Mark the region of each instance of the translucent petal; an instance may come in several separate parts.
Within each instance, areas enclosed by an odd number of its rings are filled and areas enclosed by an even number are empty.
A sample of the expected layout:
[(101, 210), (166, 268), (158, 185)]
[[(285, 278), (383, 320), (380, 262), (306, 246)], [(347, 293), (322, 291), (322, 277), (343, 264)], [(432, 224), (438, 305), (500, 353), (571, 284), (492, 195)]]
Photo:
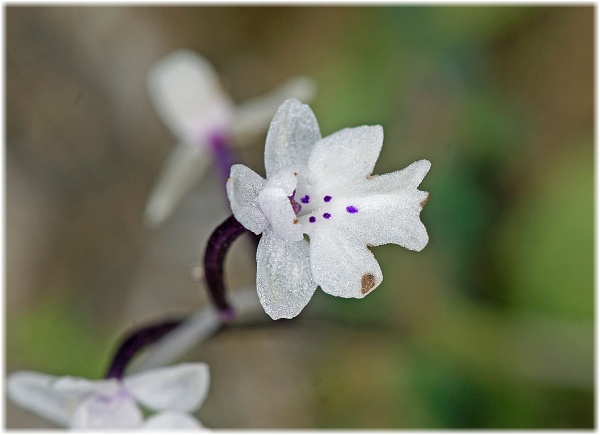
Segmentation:
[(267, 179), (280, 169), (287, 166), (297, 166), (306, 165), (314, 145), (321, 137), (319, 127), (315, 116), (310, 107), (295, 99), (288, 99), (280, 106), (271, 123), (267, 135), (265, 147), (265, 167)]
[(315, 146), (310, 156), (308, 164), (313, 183), (321, 187), (348, 186), (348, 184), (365, 178), (371, 174), (381, 150), (383, 142), (383, 130), (381, 126), (365, 126), (344, 129), (322, 139)]
[(322, 221), (318, 228), (314, 228), (310, 234), (310, 246), (311, 268), (315, 282), (320, 286), (322, 290), (334, 296), (349, 298), (363, 298), (380, 284), (383, 278), (382, 273), (377, 261), (367, 247), (353, 240), (351, 235), (346, 235), (327, 222)]
[(143, 426), (144, 429), (196, 429), (203, 428), (203, 426), (197, 419), (190, 415), (185, 413), (173, 411), (164, 411), (153, 416), (147, 419)]
[(233, 114), (233, 105), (229, 98), (222, 90), (215, 70), (207, 60), (192, 51), (178, 50), (166, 56), (151, 67), (147, 76), (150, 95), (157, 111), (165, 123), (175, 135), (186, 141), (194, 142), (214, 131), (229, 131)]
[(170, 152), (162, 168), (160, 175), (153, 188), (146, 206), (144, 217), (147, 224), (151, 226), (159, 225), (168, 217), (186, 194), (199, 183), (211, 160), (209, 150), (194, 144), (180, 143)]
[(263, 230), (269, 226), (269, 221), (261, 209), (258, 200), (258, 196), (265, 185), (265, 180), (253, 171), (243, 165), (236, 164), (231, 167), (230, 178), (227, 183), (226, 188), (232, 211), (236, 219), (246, 228), (256, 234), (260, 234)]
[(282, 239), (288, 241), (298, 241), (303, 239), (303, 234), (299, 222), (290, 202), (289, 196), (293, 195), (297, 182), (297, 170), (287, 167), (279, 170), (268, 180), (264, 189), (259, 193), (258, 200), (260, 206), (263, 212), (266, 216), (273, 231)]
[(309, 245), (306, 240), (295, 242), (286, 242), (277, 237), (272, 230), (268, 229), (263, 234), (257, 250), (257, 292), (261, 303), (264, 309), (273, 319), (286, 318), (292, 318), (299, 314), (309, 301), (317, 287), (313, 280), (310, 266)]
[(143, 416), (141, 411), (133, 399), (124, 392), (122, 392), (114, 396), (106, 396), (99, 394), (93, 395), (82, 402), (75, 410), (72, 416), (71, 423), (71, 428), (76, 429), (126, 429), (137, 428), (141, 426), (143, 420)]
[(316, 92), (316, 84), (312, 79), (302, 76), (298, 76), (290, 79), (269, 93), (246, 101), (237, 106), (233, 123), (233, 133), (237, 143), (247, 138), (265, 131), (278, 108), (286, 99), (295, 98), (304, 102), (309, 102), (313, 99)]
[(20, 406), (38, 414), (59, 425), (67, 427), (70, 421), (70, 417), (76, 407), (88, 396), (93, 392), (89, 389), (77, 391), (62, 391), (52, 388), (57, 378), (55, 377), (40, 373), (25, 371), (9, 374), (7, 382), (8, 395), (10, 399)]
[(202, 363), (187, 363), (170, 367), (160, 368), (127, 376), (123, 381), (127, 391), (141, 403), (155, 410), (176, 410), (186, 412), (192, 412), (199, 408), (201, 404), (205, 399), (208, 392), (210, 380), (208, 366)]

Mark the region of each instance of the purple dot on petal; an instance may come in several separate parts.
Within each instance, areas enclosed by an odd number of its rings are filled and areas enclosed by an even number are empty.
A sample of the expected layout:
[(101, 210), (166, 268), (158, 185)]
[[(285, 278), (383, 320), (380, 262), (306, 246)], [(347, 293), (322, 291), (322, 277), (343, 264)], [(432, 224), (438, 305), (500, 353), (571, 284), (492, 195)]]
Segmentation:
[(359, 210), (355, 207), (351, 205), (352, 206), (347, 206), (346, 209), (347, 212), (353, 214), (353, 213), (357, 213)]
[(324, 213), (323, 216), (323, 218), (328, 219), (332, 216), (331, 215), (330, 213)]
[(330, 202), (332, 198), (332, 197), (328, 195), (324, 197), (324, 202)]
[(313, 216), (311, 216), (310, 215), (309, 220), (310, 223), (314, 223), (316, 220), (317, 219)]
[(310, 199), (309, 195), (306, 195), (300, 199), (301, 202), (305, 204), (308, 204), (310, 200)]

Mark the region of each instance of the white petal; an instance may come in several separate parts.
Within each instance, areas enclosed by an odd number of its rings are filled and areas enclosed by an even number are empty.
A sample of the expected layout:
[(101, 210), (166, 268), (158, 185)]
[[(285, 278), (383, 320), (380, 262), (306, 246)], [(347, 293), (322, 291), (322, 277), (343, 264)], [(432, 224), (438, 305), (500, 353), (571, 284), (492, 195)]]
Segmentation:
[(179, 143), (169, 154), (162, 168), (159, 177), (154, 186), (145, 209), (145, 220), (148, 225), (155, 226), (163, 222), (171, 213), (189, 191), (198, 184), (210, 162), (210, 154), (208, 150), (195, 144)]
[(131, 395), (144, 405), (156, 410), (176, 410), (186, 412), (192, 412), (199, 408), (201, 404), (205, 399), (209, 389), (209, 374), (208, 365), (201, 363), (188, 363), (174, 366), (156, 369), (131, 375), (124, 378), (123, 383)]
[(265, 167), (267, 179), (280, 169), (287, 166), (299, 166), (306, 165), (314, 145), (321, 137), (319, 127), (315, 116), (310, 107), (295, 99), (288, 99), (280, 106), (271, 123), (267, 135), (265, 147)]
[(326, 292), (334, 296), (349, 298), (361, 298), (365, 296), (378, 286), (383, 278), (382, 273), (377, 261), (367, 247), (351, 239), (351, 235), (347, 236), (342, 232), (335, 229), (331, 222), (320, 222), (314, 223), (322, 228), (314, 229), (310, 234), (310, 245), (311, 267), (315, 282)]
[(174, 411), (164, 411), (153, 416), (147, 419), (143, 426), (144, 429), (196, 429), (203, 428), (203, 425), (195, 418), (188, 414)]
[(76, 408), (71, 421), (71, 428), (76, 429), (126, 429), (137, 428), (141, 426), (143, 420), (143, 416), (141, 411), (133, 399), (123, 391), (118, 394), (113, 396), (105, 396), (100, 394), (96, 394), (86, 399), (81, 405)]
[(264, 309), (273, 319), (286, 318), (292, 318), (299, 314), (309, 301), (316, 289), (316, 285), (313, 280), (310, 266), (309, 245), (305, 239), (297, 242), (285, 242), (278, 237), (270, 230), (266, 230), (261, 239), (257, 251), (257, 292), (261, 303)]
[(261, 208), (274, 232), (282, 239), (288, 241), (298, 241), (303, 239), (303, 233), (297, 217), (293, 209), (289, 198), (294, 192), (297, 182), (297, 170), (287, 167), (279, 170), (268, 180), (265, 187), (258, 195), (258, 201)]
[(260, 234), (263, 230), (269, 226), (269, 222), (262, 210), (258, 202), (258, 198), (259, 194), (266, 184), (265, 180), (253, 171), (243, 165), (236, 164), (231, 167), (230, 177), (226, 184), (228, 198), (235, 218), (246, 228), (256, 234)]
[(193, 52), (181, 49), (166, 56), (150, 68), (148, 75), (148, 86), (151, 97), (159, 114), (175, 135), (186, 141), (195, 142), (216, 131), (220, 132), (229, 131), (233, 114), (232, 103), (229, 98), (223, 91), (213, 67), (207, 60)]
[(310, 156), (308, 165), (314, 183), (321, 188), (325, 186), (336, 188), (340, 186), (347, 187), (350, 183), (365, 179), (372, 172), (382, 147), (383, 141), (383, 130), (380, 125), (374, 126), (365, 126), (343, 129), (317, 142)]
[(343, 217), (340, 221), (340, 229), (349, 237), (359, 243), (375, 246), (392, 243), (397, 244), (411, 250), (419, 251), (423, 249), (428, 242), (427, 232), (419, 217), (422, 207), (421, 203), (426, 200), (428, 193), (413, 189), (392, 194), (372, 195), (347, 201), (347, 207), (353, 207), (357, 212), (351, 214), (344, 211), (340, 211)]
[[(425, 159), (414, 163), (405, 169), (358, 182), (351, 187), (352, 195), (345, 197), (341, 194), (336, 204), (335, 223), (344, 234), (359, 243), (376, 246), (391, 243), (397, 244), (411, 250), (420, 251), (428, 244), (428, 237), (426, 229), (420, 220), (419, 215), (430, 194), (416, 189), (431, 166)], [(348, 211), (349, 207), (352, 213)]]
[(20, 406), (36, 413), (62, 426), (68, 427), (72, 411), (92, 392), (88, 389), (87, 391), (61, 391), (53, 388), (54, 383), (59, 378), (40, 373), (25, 371), (9, 374), (7, 382), (8, 395), (10, 399)]
[(68, 393), (83, 394), (81, 395), (96, 393), (111, 396), (117, 394), (120, 389), (120, 382), (115, 379), (109, 379), (91, 380), (69, 376), (57, 378), (52, 387), (56, 390)]
[(235, 111), (235, 116), (233, 124), (233, 133), (236, 139), (236, 143), (243, 140), (247, 137), (260, 133), (266, 130), (277, 109), (286, 99), (295, 98), (301, 101), (309, 102), (313, 99), (316, 92), (316, 84), (312, 79), (302, 76), (292, 78), (272, 91), (265, 95), (253, 98), (238, 105)]
[(431, 163), (427, 160), (420, 160), (413, 163), (404, 169), (382, 175), (376, 175), (371, 177), (366, 184), (361, 185), (361, 194), (380, 194), (401, 191), (399, 190), (416, 189), (430, 169)]

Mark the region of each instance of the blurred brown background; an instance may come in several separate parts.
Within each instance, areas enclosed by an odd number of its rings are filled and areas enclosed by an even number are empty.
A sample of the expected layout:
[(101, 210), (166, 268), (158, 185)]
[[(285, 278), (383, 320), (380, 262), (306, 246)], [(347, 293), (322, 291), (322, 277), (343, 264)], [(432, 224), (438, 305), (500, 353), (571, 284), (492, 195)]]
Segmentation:
[[(215, 428), (565, 428), (593, 427), (593, 120), (594, 11), (592, 7), (111, 7), (6, 7), (6, 371), (25, 369), (100, 378), (121, 334), (136, 325), (172, 314), (184, 315), (207, 302), (201, 286), (190, 278), (210, 231), (231, 213), (213, 169), (164, 225), (154, 230), (142, 226), (143, 205), (163, 160), (175, 141), (155, 113), (145, 87), (145, 73), (151, 64), (178, 47), (196, 50), (212, 62), (235, 102), (267, 92), (294, 74), (308, 74), (319, 84), (313, 107), (325, 136), (343, 127), (381, 123), (386, 135), (376, 174), (393, 171), (425, 157), (433, 166), (421, 187), (432, 195), (422, 214), (431, 242), (419, 255), (391, 245), (374, 249), (386, 278), (378, 290), (362, 301), (335, 299), (319, 291), (297, 320), (224, 331), (186, 357), (209, 362), (213, 376), (209, 398), (198, 414), (204, 425)], [(227, 264), (232, 289), (255, 282), (250, 241), (240, 239), (232, 248)], [(7, 428), (45, 428), (54, 426), (7, 402)], [(239, 161), (261, 173), (264, 136), (239, 153)]]

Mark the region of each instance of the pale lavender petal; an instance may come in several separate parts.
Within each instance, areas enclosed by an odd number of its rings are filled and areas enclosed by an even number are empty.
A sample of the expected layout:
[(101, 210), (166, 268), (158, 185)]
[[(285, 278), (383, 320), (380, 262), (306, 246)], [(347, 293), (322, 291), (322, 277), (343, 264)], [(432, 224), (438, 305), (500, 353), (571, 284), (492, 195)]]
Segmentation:
[(316, 289), (316, 285), (313, 280), (310, 266), (309, 243), (305, 240), (294, 242), (287, 242), (282, 240), (269, 229), (263, 233), (257, 251), (257, 292), (261, 303), (266, 312), (274, 319), (295, 317), (306, 306)]
[(192, 51), (180, 50), (166, 56), (151, 67), (148, 74), (148, 86), (152, 100), (159, 114), (177, 137), (186, 142), (197, 143), (201, 146), (205, 146), (207, 137), (216, 131), (221, 132), (230, 130), (233, 113), (233, 104), (227, 95), (223, 92), (214, 68), (207, 60)]
[(8, 396), (11, 400), (20, 406), (37, 414), (55, 423), (65, 427), (69, 427), (69, 421), (74, 409), (92, 392), (89, 389), (85, 391), (70, 391), (66, 392), (54, 389), (53, 386), (58, 377), (35, 372), (23, 371), (13, 373), (8, 376), (7, 384)]
[(181, 201), (183, 197), (197, 185), (211, 162), (209, 151), (205, 148), (199, 147), (184, 143), (179, 143), (169, 154), (153, 187), (148, 200), (144, 214), (145, 222), (151, 226), (159, 225), (169, 216)]
[(118, 394), (113, 396), (106, 396), (98, 394), (93, 395), (82, 402), (75, 410), (72, 416), (71, 425), (72, 429), (126, 429), (139, 428), (143, 420), (143, 416), (141, 411), (133, 399), (123, 391)]

